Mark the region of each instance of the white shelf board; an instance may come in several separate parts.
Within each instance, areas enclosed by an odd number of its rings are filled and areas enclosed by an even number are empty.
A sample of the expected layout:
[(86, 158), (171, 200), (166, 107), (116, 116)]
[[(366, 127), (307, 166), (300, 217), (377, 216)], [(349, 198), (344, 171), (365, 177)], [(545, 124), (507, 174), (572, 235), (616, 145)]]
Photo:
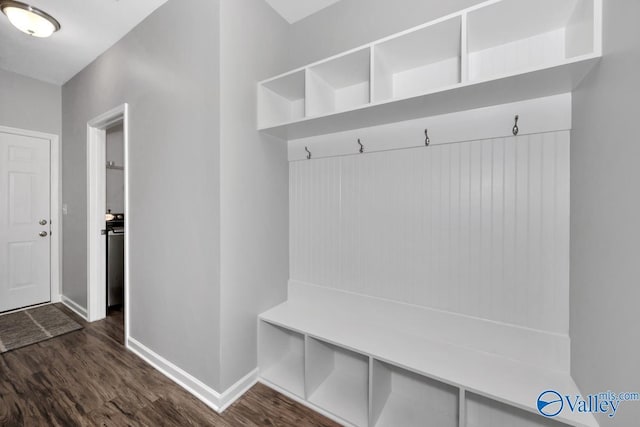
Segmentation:
[(367, 426), (368, 422), (368, 385), (366, 381), (339, 365), (336, 365), (336, 367), (309, 397), (310, 402), (323, 408), (357, 426)]
[(468, 58), (468, 81), (485, 80), (501, 74), (519, 74), (520, 70), (529, 68), (533, 66), (544, 67), (565, 61), (566, 55), (564, 29), (560, 29), (536, 35), (526, 39), (521, 39), (483, 50), (469, 53)]
[(515, 426), (520, 427), (567, 427), (567, 425), (558, 421), (554, 418), (547, 418), (539, 416), (487, 399), (468, 392), (466, 404), (466, 427), (511, 427)]
[(485, 49), (517, 40), (529, 38), (533, 36), (545, 33), (565, 27), (577, 3), (582, 2), (593, 2), (593, 0), (509, 0), (494, 3), (470, 12), (468, 16), (468, 45), (471, 52)]
[(408, 427), (418, 427), (428, 425), (443, 427), (458, 427), (458, 419), (452, 420), (448, 414), (438, 411), (434, 411), (432, 407), (427, 406), (418, 398), (399, 393), (392, 392), (389, 396), (375, 427), (395, 427), (399, 426)]
[(289, 351), (281, 360), (273, 364), (263, 372), (259, 373), (261, 377), (301, 397), (304, 397), (304, 361), (299, 355)]
[(341, 112), (305, 118), (274, 126), (258, 129), (276, 137), (291, 140), (307, 137), (414, 119), (436, 115), (507, 103), (559, 94), (573, 91), (600, 58), (596, 53), (579, 57), (548, 68), (524, 70), (521, 74), (513, 75), (495, 76), (488, 80), (461, 83), (417, 96), (375, 103)]
[(371, 413), (376, 427), (390, 426), (419, 427), (424, 425), (426, 419), (432, 424), (441, 427), (458, 427), (459, 403), (460, 389), (408, 371), (374, 360), (372, 368), (372, 376), (371, 399), (372, 409)]
[(357, 427), (352, 424), (321, 407), (305, 399), (274, 383), (263, 377), (259, 377), (258, 382), (259, 382), (291, 399), (296, 402), (334, 421), (339, 424), (343, 425), (346, 427)]
[[(377, 324), (356, 313), (339, 311), (325, 306), (299, 302), (286, 302), (260, 315), (261, 319), (301, 333), (317, 337), (327, 342), (399, 367), (533, 413), (537, 413), (536, 404), (537, 398), (542, 391), (552, 389), (568, 394), (581, 394), (569, 373), (551, 371), (495, 355), (453, 345), (443, 342), (423, 339), (403, 333), (402, 325)], [(556, 420), (575, 426), (598, 427), (592, 414), (576, 414), (564, 411)]]

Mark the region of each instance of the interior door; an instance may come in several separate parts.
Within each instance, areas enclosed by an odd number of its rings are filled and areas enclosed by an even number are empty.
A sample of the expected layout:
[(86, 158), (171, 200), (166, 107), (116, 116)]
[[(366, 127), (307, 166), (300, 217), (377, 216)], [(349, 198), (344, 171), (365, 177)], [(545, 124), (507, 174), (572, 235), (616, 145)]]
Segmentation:
[(0, 312), (11, 310), (50, 301), (50, 152), (50, 140), (0, 132)]

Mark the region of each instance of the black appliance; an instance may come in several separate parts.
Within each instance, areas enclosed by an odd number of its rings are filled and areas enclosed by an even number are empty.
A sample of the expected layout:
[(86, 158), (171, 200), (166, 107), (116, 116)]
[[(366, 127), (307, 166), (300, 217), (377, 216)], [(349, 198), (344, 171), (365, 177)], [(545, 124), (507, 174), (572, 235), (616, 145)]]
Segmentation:
[(108, 212), (105, 217), (106, 223), (105, 231), (106, 235), (106, 280), (107, 284), (106, 289), (106, 294), (107, 308), (122, 306), (124, 302), (124, 251), (125, 219), (123, 213), (115, 213)]

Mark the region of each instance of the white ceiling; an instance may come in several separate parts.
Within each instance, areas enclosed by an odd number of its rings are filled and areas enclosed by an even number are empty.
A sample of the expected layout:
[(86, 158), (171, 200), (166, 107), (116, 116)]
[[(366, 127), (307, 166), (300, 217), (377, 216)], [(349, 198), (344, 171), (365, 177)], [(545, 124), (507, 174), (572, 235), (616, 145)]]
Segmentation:
[(56, 84), (63, 84), (110, 47), (167, 0), (21, 0), (45, 11), (57, 19), (61, 25), (61, 30), (47, 39), (41, 39), (29, 36), (12, 27), (5, 15), (0, 12), (0, 68)]
[(290, 23), (294, 23), (323, 9), (341, 0), (266, 0), (280, 15)]

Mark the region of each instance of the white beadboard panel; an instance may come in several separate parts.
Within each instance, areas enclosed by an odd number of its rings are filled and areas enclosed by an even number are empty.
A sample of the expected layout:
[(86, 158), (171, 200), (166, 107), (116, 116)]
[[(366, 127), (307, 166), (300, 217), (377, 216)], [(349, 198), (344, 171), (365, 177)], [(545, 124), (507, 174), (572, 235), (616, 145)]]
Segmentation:
[(560, 334), (568, 334), (569, 283), (569, 131), (558, 131), (514, 137), (507, 137), (290, 163), (291, 279), (327, 287)]
[(290, 234), (290, 267), (292, 276), (312, 276), (320, 283), (336, 283), (340, 281), (339, 275), (340, 269), (340, 254), (337, 249), (340, 245), (339, 229), (340, 225), (340, 199), (341, 183), (340, 164), (334, 159), (320, 159), (305, 164), (299, 163), (291, 163), (290, 170), (290, 223), (291, 230), (295, 230), (295, 235)]

